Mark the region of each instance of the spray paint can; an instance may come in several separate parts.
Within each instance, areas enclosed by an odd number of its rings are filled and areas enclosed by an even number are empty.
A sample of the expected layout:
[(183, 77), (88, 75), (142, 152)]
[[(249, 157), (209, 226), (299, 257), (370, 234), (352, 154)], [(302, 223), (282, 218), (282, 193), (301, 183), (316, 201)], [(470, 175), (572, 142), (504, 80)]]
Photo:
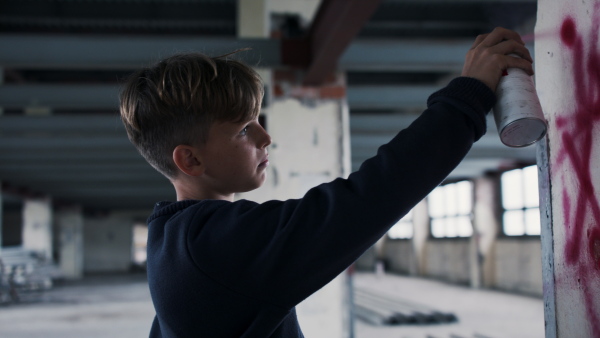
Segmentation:
[(547, 127), (533, 81), (532, 77), (522, 70), (517, 68), (509, 68), (504, 73), (499, 83), (496, 91), (497, 99), (496, 105), (493, 108), (493, 112), (500, 139), (502, 143), (510, 147), (524, 147), (532, 144), (538, 141), (544, 137), (547, 131)]

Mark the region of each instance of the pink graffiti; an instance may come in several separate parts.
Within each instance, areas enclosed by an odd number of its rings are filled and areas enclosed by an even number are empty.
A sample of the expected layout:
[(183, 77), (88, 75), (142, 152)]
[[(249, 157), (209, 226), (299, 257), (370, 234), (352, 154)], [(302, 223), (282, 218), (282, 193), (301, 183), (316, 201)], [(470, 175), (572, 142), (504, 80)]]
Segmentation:
[(558, 166), (565, 166), (570, 162), (570, 170), (576, 179), (577, 193), (572, 197), (563, 186), (562, 199), (566, 230), (565, 260), (567, 265), (575, 269), (577, 276), (575, 276), (583, 293), (587, 315), (594, 337), (600, 337), (600, 304), (595, 304), (593, 282), (600, 278), (600, 212), (600, 204), (596, 195), (592, 179), (592, 149), (595, 143), (593, 130), (600, 120), (600, 54), (597, 50), (599, 40), (600, 20), (598, 8), (596, 8), (592, 26), (589, 36), (585, 37), (579, 32), (573, 18), (567, 17), (561, 25), (560, 37), (563, 44), (572, 55), (573, 59), (574, 99), (576, 106), (569, 116), (558, 117), (556, 123), (562, 145), (558, 154)]

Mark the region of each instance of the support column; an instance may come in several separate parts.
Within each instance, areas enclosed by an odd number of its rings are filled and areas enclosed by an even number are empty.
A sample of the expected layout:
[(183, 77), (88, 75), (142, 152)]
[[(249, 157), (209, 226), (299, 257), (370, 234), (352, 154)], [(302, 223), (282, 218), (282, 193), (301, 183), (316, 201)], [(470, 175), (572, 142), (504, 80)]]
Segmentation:
[(238, 14), (237, 19), (237, 37), (254, 38), (264, 38), (268, 37), (270, 28), (270, 14), (268, 6), (269, 0), (254, 0), (250, 1), (246, 0), (238, 0), (237, 3)]
[[(0, 86), (4, 84), (4, 69), (0, 67)], [(4, 109), (1, 105), (0, 108), (0, 116), (4, 114)], [(1, 232), (0, 234), (1, 236)]]
[[(272, 199), (285, 199), (302, 197), (311, 187), (350, 174), (349, 115), (346, 94), (345, 77), (341, 74), (333, 74), (326, 84), (316, 87), (306, 87), (302, 85), (304, 73), (299, 70), (258, 70), (267, 84), (267, 93), (272, 93), (273, 98), (269, 100), (267, 109), (262, 111), (266, 118), (266, 128), (274, 141), (269, 150), (270, 163), (267, 180), (263, 187), (253, 192), (242, 194), (236, 197), (261, 202)], [(304, 334), (309, 337), (353, 338), (353, 328), (351, 314), (351, 276), (347, 273), (343, 273), (297, 306), (297, 315)], [(301, 17), (308, 13), (314, 13), (319, 5), (319, 1), (260, 0), (256, 1), (238, 0), (238, 37), (268, 38), (270, 36), (272, 11), (295, 13), (298, 9), (292, 7), (300, 5), (302, 9)]]
[(424, 275), (425, 269), (425, 251), (430, 232), (430, 223), (427, 203), (427, 199), (424, 199), (414, 207), (413, 216), (413, 224), (414, 230), (413, 237), (411, 241), (414, 253), (414, 257), (411, 261), (410, 268), (410, 275), (416, 276), (420, 276)]
[(26, 249), (35, 251), (42, 255), (48, 260), (52, 260), (52, 254), (53, 250), (52, 243), (52, 204), (50, 198), (28, 198), (24, 200), (23, 209), (23, 226), (22, 230), (23, 246)]
[(535, 49), (536, 84), (543, 110), (549, 125), (547, 143), (540, 145), (540, 178), (543, 260), (543, 279), (547, 337), (600, 337), (600, 241), (600, 179), (597, 169), (600, 165), (600, 104), (597, 94), (600, 90), (600, 76), (598, 61), (600, 57), (600, 3), (596, 1), (578, 1), (572, 2), (540, 0), (538, 4)]
[[(239, 195), (238, 197), (262, 202), (271, 199), (280, 199), (298, 198), (304, 195), (310, 188), (341, 176), (346, 177), (350, 172), (349, 133), (349, 114), (345, 94), (344, 77), (340, 75), (330, 84), (320, 87), (303, 87), (295, 82), (294, 72), (275, 71), (275, 97), (269, 108), (267, 116), (267, 130), (274, 141), (269, 150), (270, 164), (265, 185), (255, 191)], [(351, 337), (352, 330), (349, 299), (349, 274), (343, 273), (327, 285), (297, 306), (297, 313), (304, 334), (308, 337)], [(314, 161), (315, 157), (321, 160)]]
[(83, 277), (83, 217), (82, 208), (78, 206), (64, 207), (57, 210), (55, 218), (58, 231), (58, 239), (59, 266), (64, 277), (70, 279), (77, 279)]
[(495, 272), (495, 248), (496, 240), (500, 231), (501, 222), (498, 210), (499, 200), (499, 183), (498, 176), (494, 175), (489, 175), (475, 179), (475, 190), (474, 221), (473, 219), (474, 229), (472, 239), (472, 245), (475, 246), (477, 260), (472, 264), (478, 264), (477, 272), (478, 276), (472, 275), (472, 284), (477, 283), (473, 280), (479, 278), (479, 285), (488, 288), (496, 287)]
[(0, 258), (2, 255), (2, 249), (3, 237), (2, 235), (3, 231), (4, 209), (3, 192), (1, 188), (2, 186), (2, 182), (0, 182)]

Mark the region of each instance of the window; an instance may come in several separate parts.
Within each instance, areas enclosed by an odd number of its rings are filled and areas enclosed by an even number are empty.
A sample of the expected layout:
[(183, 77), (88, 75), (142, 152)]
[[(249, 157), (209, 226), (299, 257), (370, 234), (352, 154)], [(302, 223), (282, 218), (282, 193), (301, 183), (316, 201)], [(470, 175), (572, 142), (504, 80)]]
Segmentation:
[(473, 232), (471, 216), (473, 201), (473, 189), (472, 182), (468, 181), (462, 181), (438, 187), (428, 195), (428, 204), (429, 214), (431, 221), (431, 235), (436, 238), (470, 237)]
[(502, 174), (501, 180), (502, 205), (504, 210), (503, 215), (503, 230), (504, 234), (509, 236), (540, 235), (540, 223), (539, 202), (538, 181), (537, 166), (533, 165), (525, 168), (508, 171)]
[(133, 224), (133, 239), (132, 254), (133, 264), (137, 266), (145, 266), (147, 259), (146, 254), (148, 234), (148, 227), (145, 221), (140, 221)]
[(392, 227), (388, 232), (388, 237), (392, 239), (409, 239), (413, 237), (413, 212), (412, 210), (407, 214)]

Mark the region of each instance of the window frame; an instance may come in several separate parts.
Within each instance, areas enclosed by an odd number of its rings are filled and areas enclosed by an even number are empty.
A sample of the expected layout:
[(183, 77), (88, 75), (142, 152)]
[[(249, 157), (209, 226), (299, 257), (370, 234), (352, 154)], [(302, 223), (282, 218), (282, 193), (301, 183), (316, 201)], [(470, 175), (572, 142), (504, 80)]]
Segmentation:
[[(536, 234), (528, 234), (526, 229), (527, 229), (526, 211), (529, 210), (537, 209), (537, 213), (540, 217), (539, 190), (539, 169), (536, 163), (532, 164), (523, 165), (509, 169), (500, 172), (498, 180), (499, 196), (499, 202), (498, 200), (500, 216), (499, 214), (500, 227), (498, 228), (499, 237), (509, 239), (515, 239), (524, 238), (522, 239), (536, 238), (541, 236), (541, 217), (540, 220), (540, 233)], [(504, 204), (504, 200), (503, 175), (509, 172), (518, 170), (522, 173), (525, 168), (535, 167), (536, 173), (538, 174), (536, 183), (538, 200), (537, 206), (527, 206), (525, 201), (520, 208), (511, 208), (507, 209)], [(523, 234), (512, 235), (505, 232), (505, 213), (508, 211), (522, 211), (523, 215)], [(521, 174), (521, 187), (524, 191), (526, 184), (524, 183), (525, 179), (525, 175)], [(523, 197), (524, 201), (525, 197)]]
[[(414, 236), (414, 213), (415, 207), (413, 207), (410, 211), (397, 222), (386, 232), (386, 236), (388, 240), (397, 241), (408, 241), (413, 240)], [(400, 224), (410, 224), (411, 229), (411, 233), (410, 237), (394, 237), (390, 236), (390, 231), (396, 226)], [(406, 220), (407, 216), (409, 216), (410, 214), (410, 219)]]
[[(454, 214), (450, 215), (447, 214), (442, 217), (434, 217), (431, 213), (431, 205), (430, 196), (433, 191), (427, 196), (427, 210), (429, 230), (428, 238), (432, 240), (469, 240), (475, 234), (474, 219), (475, 195), (475, 184), (473, 179), (460, 179), (446, 182), (435, 188), (445, 187), (463, 182), (468, 182), (470, 186), (469, 192), (470, 198), (470, 207), (468, 212), (463, 214), (458, 211)], [(433, 225), (433, 220), (442, 218), (446, 219), (451, 218), (455, 219), (467, 216), (471, 229), (471, 233), (467, 236), (462, 236), (458, 234), (452, 237), (446, 236), (440, 237), (434, 236)]]

